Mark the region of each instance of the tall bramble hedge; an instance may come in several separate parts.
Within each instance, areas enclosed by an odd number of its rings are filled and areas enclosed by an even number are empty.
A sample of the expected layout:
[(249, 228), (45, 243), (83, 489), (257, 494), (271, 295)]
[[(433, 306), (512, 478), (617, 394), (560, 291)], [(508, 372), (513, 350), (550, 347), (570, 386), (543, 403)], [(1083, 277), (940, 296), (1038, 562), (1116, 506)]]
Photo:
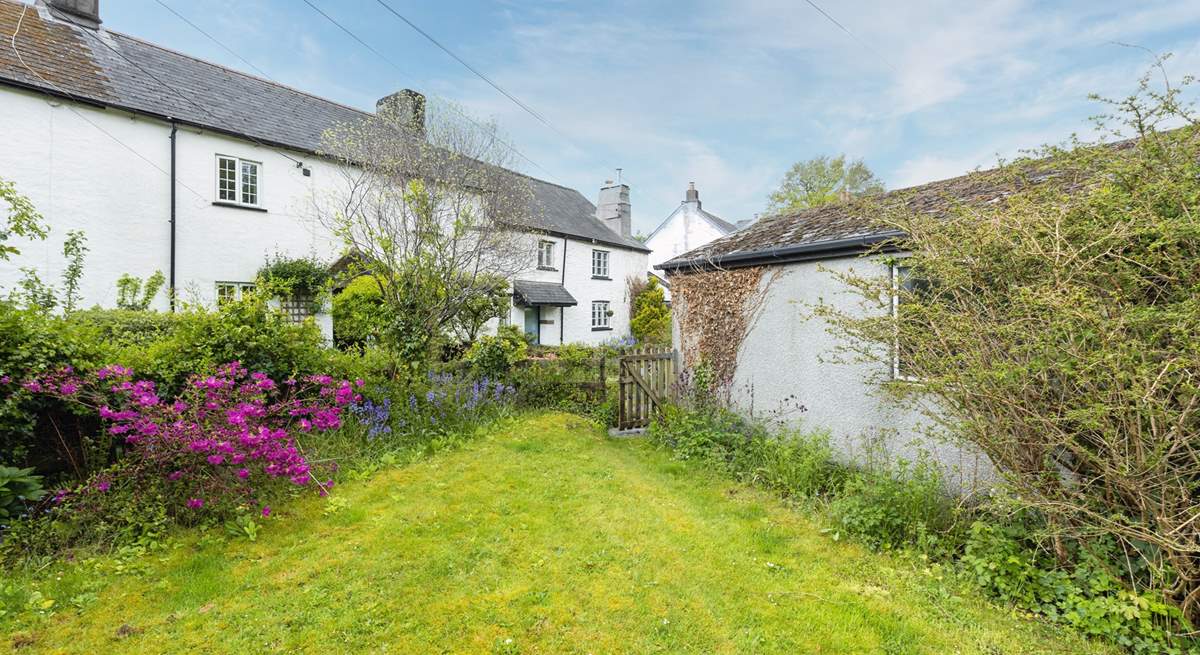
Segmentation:
[(817, 309), (856, 354), (890, 359), (897, 343), (904, 370), (919, 383), (892, 382), (889, 386), (905, 396), (934, 400), (930, 416), (988, 455), (1002, 473), (1016, 502), (1044, 518), (1046, 548), (1064, 568), (1075, 567), (1079, 554), (1100, 543), (1117, 543), (1110, 570), (1134, 591), (1159, 590), (1194, 622), (1200, 619), (1200, 344), (1200, 132), (1176, 89), (1153, 90), (1145, 77), (1137, 94), (1111, 104), (1113, 115), (1099, 119), (1103, 142), (1046, 148), (1039, 159), (1025, 159), (979, 176), (1005, 189), (1003, 203), (960, 205), (948, 217), (907, 210), (902, 203), (879, 206), (880, 221), (909, 235), (897, 246), (913, 253), (904, 263), (916, 284), (900, 286), (898, 314), (891, 313), (893, 282), (888, 277), (850, 273), (839, 277), (880, 310), (870, 315), (847, 312), (828, 304)]

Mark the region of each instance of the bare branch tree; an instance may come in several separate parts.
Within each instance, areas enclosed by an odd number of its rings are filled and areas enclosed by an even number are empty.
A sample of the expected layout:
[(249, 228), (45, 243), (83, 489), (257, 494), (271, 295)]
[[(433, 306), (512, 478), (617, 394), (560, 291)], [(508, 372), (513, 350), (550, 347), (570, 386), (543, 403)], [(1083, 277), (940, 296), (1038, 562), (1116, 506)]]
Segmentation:
[(424, 121), (424, 99), (416, 96), (416, 102), (395, 102), (381, 108), (378, 114), (357, 123), (341, 125), (325, 133), (322, 153), (342, 163), (340, 184), (315, 201), (318, 220), (344, 243), (357, 260), (358, 272), (371, 275), (378, 281), (384, 302), (392, 310), (395, 346), (411, 359), (423, 358), (433, 341), (447, 330), (454, 319), (475, 301), (485, 280), (510, 279), (530, 265), (533, 244), (516, 226), (527, 221), (533, 197), (528, 179), (508, 169), (510, 149), (498, 138), (495, 127), (468, 121), (449, 111), (435, 111)]

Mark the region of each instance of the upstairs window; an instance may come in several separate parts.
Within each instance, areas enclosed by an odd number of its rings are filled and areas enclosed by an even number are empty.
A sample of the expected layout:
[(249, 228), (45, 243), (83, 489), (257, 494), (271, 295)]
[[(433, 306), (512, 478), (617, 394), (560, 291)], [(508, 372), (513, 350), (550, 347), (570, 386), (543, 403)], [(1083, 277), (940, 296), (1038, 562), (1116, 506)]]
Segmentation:
[(609, 252), (602, 250), (593, 250), (592, 255), (592, 274), (593, 278), (603, 278), (607, 279), (609, 276)]
[(242, 282), (216, 282), (216, 294), (218, 306), (224, 305), (228, 303), (240, 300), (254, 292), (256, 286), (252, 283)]
[(554, 269), (554, 253), (555, 241), (539, 241), (538, 250), (538, 267), (544, 269)]
[(217, 201), (223, 203), (229, 203), (253, 207), (258, 207), (260, 203), (260, 163), (233, 157), (217, 155)]
[(593, 330), (602, 330), (610, 328), (609, 317), (610, 319), (609, 301), (593, 301), (592, 306), (591, 317), (592, 321), (591, 325)]

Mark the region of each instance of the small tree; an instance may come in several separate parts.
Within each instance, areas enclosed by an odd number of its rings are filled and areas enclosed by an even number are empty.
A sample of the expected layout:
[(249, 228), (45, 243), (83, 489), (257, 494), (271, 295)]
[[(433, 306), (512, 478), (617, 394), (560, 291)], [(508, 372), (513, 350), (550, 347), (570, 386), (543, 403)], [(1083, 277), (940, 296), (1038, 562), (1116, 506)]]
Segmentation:
[[(912, 252), (897, 287), (897, 311), (893, 317), (893, 279), (850, 272), (837, 276), (879, 310), (872, 315), (824, 304), (816, 309), (855, 354), (888, 362), (897, 356), (902, 372), (920, 383), (891, 385), (903, 397), (928, 401), (929, 417), (984, 452), (998, 467), (1019, 503), (1045, 517), (1051, 549), (1065, 565), (1077, 548), (1110, 552), (1107, 560), (1132, 588), (1161, 588), (1194, 623), (1200, 616), (1200, 456), (1195, 443), (1200, 430), (1200, 214), (1200, 130), (1173, 88), (1154, 92), (1143, 78), (1139, 93), (1114, 104), (1118, 115), (1100, 119), (1101, 132), (1133, 139), (1110, 145), (1071, 144), (978, 176), (977, 184), (998, 186), (1005, 203), (958, 205), (945, 217), (897, 204), (878, 207), (880, 221), (908, 235), (900, 245)], [(1188, 127), (1160, 132), (1162, 121), (1176, 121)]]
[(883, 192), (884, 186), (861, 159), (848, 162), (844, 154), (833, 157), (822, 155), (812, 159), (796, 163), (787, 171), (779, 188), (770, 194), (767, 211), (772, 214), (792, 212), (835, 202), (843, 195), (859, 196)]
[(401, 356), (418, 370), (428, 362), (434, 342), (453, 327), (455, 321), (477, 302), (487, 279), (508, 278), (530, 266), (533, 244), (514, 227), (528, 221), (533, 197), (527, 179), (505, 168), (512, 151), (497, 137), (494, 127), (483, 127), (457, 118), (448, 112), (434, 112), (426, 125), (413, 119), (412, 107), (387, 106), (372, 117), (328, 131), (323, 140), (323, 153), (345, 164), (339, 188), (316, 201), (317, 218), (358, 255), (357, 271), (373, 276), (379, 283), (382, 300), (389, 311), (388, 339)]
[[(650, 277), (632, 296), (632, 307), (633, 313), (630, 325), (633, 336), (641, 343), (660, 345), (669, 344), (671, 339), (670, 331), (671, 319), (670, 310), (665, 301), (665, 292), (656, 278)], [(631, 284), (631, 293), (635, 285)]]

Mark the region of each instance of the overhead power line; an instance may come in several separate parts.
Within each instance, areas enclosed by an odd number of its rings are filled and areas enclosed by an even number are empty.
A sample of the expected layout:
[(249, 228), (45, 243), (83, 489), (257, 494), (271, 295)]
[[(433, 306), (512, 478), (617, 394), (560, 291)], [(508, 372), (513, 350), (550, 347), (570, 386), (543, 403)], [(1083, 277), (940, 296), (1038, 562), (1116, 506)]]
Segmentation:
[(548, 127), (561, 134), (562, 133), (541, 114), (533, 109), (527, 104), (500, 86), (489, 77), (470, 64), (412, 21), (400, 13), (384, 0), (375, 0), (380, 5), (463, 66), (526, 112)]
[[(221, 121), (208, 109), (174, 87), (161, 79), (132, 60), (99, 36), (92, 30), (80, 25), (73, 20), (67, 19), (81, 29), (84, 33), (158, 84), (206, 115), (216, 123)], [(266, 144), (252, 135), (247, 130), (243, 135), (259, 146), (273, 151), (299, 166), (303, 166), (303, 162), (278, 149)], [(248, 119), (242, 119), (247, 121), (248, 126)]]
[[(17, 46), (17, 38), (22, 28), (24, 18), (29, 5), (24, 5), (14, 31), (10, 38), (10, 46), (19, 62), (27, 71), (43, 83), (74, 102), (83, 103), (81, 99), (53, 82), (49, 81), (26, 63), (22, 54)], [(172, 176), (169, 172), (125, 142), (93, 121), (70, 104), (64, 106), (78, 117), (140, 159), (166, 176)], [(206, 198), (185, 183), (176, 179), (175, 181), (202, 201), (207, 202)]]
[(375, 1), (385, 9), (455, 60), (498, 92), (507, 98), (520, 108), (564, 139), (572, 146), (579, 147), (572, 138), (557, 127), (544, 116), (519, 98), (502, 87), (487, 75), (469, 63), (449, 48), (397, 10), (385, 0), (377, 0)]
[(806, 0), (804, 1), (834, 25), (857, 42), (863, 47), (868, 50), (875, 56), (887, 67), (895, 73), (900, 73), (883, 55), (868, 43), (854, 34), (844, 25), (815, 3), (814, 0)]
[(162, 0), (154, 0), (161, 6), (198, 32), (220, 47), (264, 78), (270, 81), (273, 81), (270, 76), (252, 63), (243, 57), (174, 9)]
[[(355, 33), (321, 9), (310, 0), (303, 0), (303, 2), (363, 47), (394, 68), (407, 78), (413, 79), (408, 73), (394, 61), (369, 44)], [(446, 105), (454, 112), (480, 129), (490, 134), (492, 138), (518, 156), (534, 166), (553, 179), (555, 176), (544, 167), (523, 153), (512, 144), (500, 138), (494, 129), (489, 129), (451, 104)]]

